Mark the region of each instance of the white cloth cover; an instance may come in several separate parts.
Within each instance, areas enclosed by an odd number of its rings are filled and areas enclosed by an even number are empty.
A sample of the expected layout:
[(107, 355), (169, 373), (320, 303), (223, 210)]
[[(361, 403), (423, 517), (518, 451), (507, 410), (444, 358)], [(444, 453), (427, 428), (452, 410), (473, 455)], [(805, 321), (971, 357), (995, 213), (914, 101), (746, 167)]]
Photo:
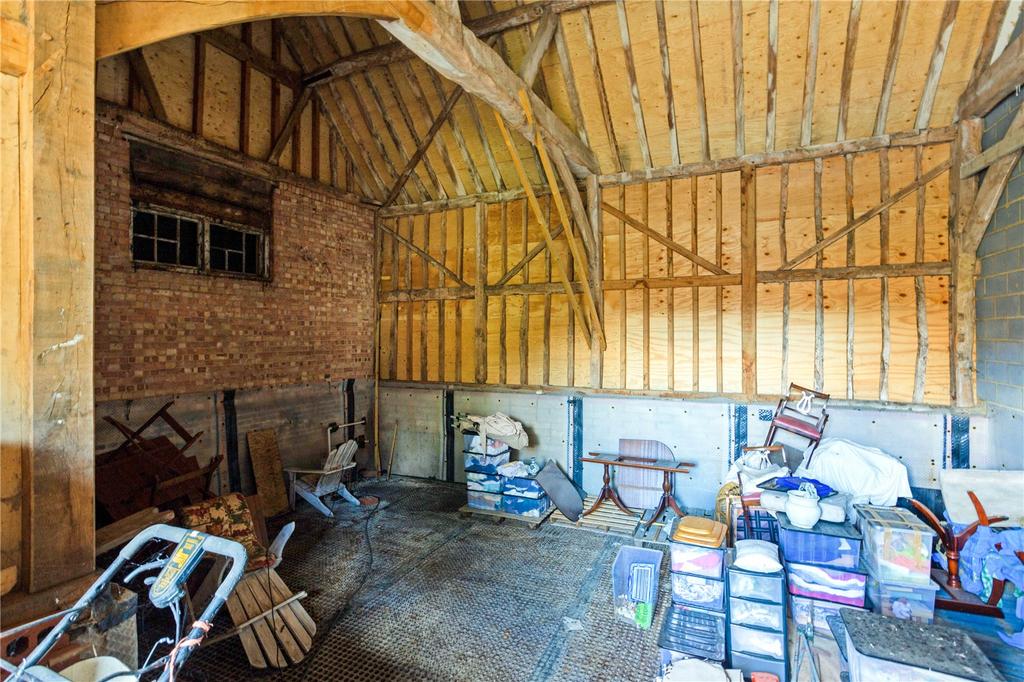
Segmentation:
[(912, 497), (906, 466), (893, 457), (878, 449), (839, 438), (827, 438), (822, 440), (814, 453), (809, 466), (801, 465), (793, 475), (816, 479), (836, 490), (851, 494), (851, 505), (868, 503), (874, 505), (895, 506), (898, 497)]
[(478, 433), (484, 438), (490, 438), (504, 442), (512, 449), (520, 450), (528, 446), (529, 440), (527, 435), (520, 422), (513, 420), (503, 413), (497, 412), (492, 415), (484, 417), (469, 415), (468, 419), (473, 422)]

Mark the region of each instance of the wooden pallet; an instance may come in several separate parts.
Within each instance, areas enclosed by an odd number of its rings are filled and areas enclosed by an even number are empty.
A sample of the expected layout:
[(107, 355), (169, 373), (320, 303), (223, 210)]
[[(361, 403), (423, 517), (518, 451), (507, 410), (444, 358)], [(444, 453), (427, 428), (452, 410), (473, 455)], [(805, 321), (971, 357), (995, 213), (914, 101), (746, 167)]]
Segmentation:
[(649, 521), (655, 510), (649, 509), (645, 511), (640, 523), (638, 523), (633, 535), (634, 540), (648, 543), (659, 544), (667, 544), (669, 540), (669, 533), (674, 522), (677, 517), (674, 511), (670, 510), (663, 513), (660, 519), (657, 520), (648, 527), (644, 525)]
[[(626, 514), (617, 508), (613, 503), (606, 501), (598, 510), (586, 516), (582, 516), (575, 524), (555, 509), (551, 517), (551, 523), (560, 525), (564, 525), (594, 532), (609, 533), (628, 536), (633, 536), (640, 520), (639, 516)], [(588, 496), (584, 501), (584, 510), (589, 509), (596, 500), (596, 496)]]
[(472, 516), (489, 518), (493, 520), (497, 523), (501, 523), (508, 520), (525, 524), (531, 529), (535, 529), (551, 517), (553, 512), (557, 513), (553, 506), (549, 507), (548, 511), (539, 517), (528, 517), (511, 513), (473, 508), (468, 505), (465, 505), (458, 510), (460, 515), (464, 518)]

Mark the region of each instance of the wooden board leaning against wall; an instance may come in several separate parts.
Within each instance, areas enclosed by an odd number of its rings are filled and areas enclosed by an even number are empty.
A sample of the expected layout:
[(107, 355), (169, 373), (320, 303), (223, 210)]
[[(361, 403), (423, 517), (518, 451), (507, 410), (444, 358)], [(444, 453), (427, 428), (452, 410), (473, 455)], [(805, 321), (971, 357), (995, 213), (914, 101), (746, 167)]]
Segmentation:
[[(563, 287), (552, 274), (552, 255), (545, 247), (540, 227), (522, 199), (418, 215), (381, 217), (380, 248), (381, 379), (397, 381), (525, 387), (570, 387), (686, 395), (771, 396), (793, 382), (853, 400), (949, 404), (949, 146), (947, 142), (893, 147), (748, 168), (755, 206), (750, 255), (756, 262), (756, 332), (748, 330), (755, 356), (745, 388), (743, 350), (743, 321), (743, 170), (732, 170), (601, 189), (605, 349), (598, 384), (592, 380), (589, 343), (578, 330)], [(571, 263), (564, 236), (558, 236), (554, 256)], [(559, 224), (549, 197), (540, 197), (554, 230)], [(482, 272), (485, 307), (477, 302)], [(485, 229), (478, 248), (478, 221)], [(478, 376), (477, 358), (486, 363)]]

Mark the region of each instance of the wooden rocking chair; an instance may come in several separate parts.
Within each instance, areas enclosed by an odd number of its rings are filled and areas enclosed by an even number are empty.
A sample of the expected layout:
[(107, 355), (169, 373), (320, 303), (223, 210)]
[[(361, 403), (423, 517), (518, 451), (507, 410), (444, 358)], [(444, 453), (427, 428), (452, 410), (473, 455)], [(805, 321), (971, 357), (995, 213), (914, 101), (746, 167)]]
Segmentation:
[[(979, 527), (1006, 524), (1017, 526), (1024, 525), (1024, 517), (1021, 513), (1020, 490), (1021, 478), (1007, 475), (1014, 473), (1005, 471), (949, 470), (940, 475), (940, 485), (947, 513), (954, 523), (967, 526), (955, 534), (952, 527), (944, 523), (929, 509), (916, 499), (909, 500), (915, 509), (936, 532), (941, 540), (946, 558), (948, 570), (933, 566), (932, 577), (950, 597), (936, 596), (935, 608), (1001, 618), (1003, 614), (1000, 604), (1005, 588), (1005, 580), (994, 579), (989, 599), (983, 602), (978, 596), (963, 589), (959, 575), (960, 553)], [(982, 494), (998, 504), (999, 498), (1016, 500), (1016, 517), (989, 516), (975, 490), (967, 489), (968, 485), (987, 492)], [(966, 506), (964, 497), (970, 502), (970, 507)], [(1024, 562), (1024, 556), (1017, 556)], [(973, 520), (969, 509), (973, 511)]]
[[(237, 541), (246, 548), (249, 558), (244, 577), (227, 601), (227, 609), (236, 628), (207, 641), (207, 645), (237, 635), (251, 665), (256, 668), (282, 668), (301, 662), (311, 649), (316, 630), (316, 624), (299, 602), (307, 596), (305, 591), (293, 594), (274, 569), (281, 563), (283, 550), (294, 529), (294, 522), (286, 525), (267, 549), (265, 545), (265, 529), (258, 526), (247, 501), (239, 492), (230, 494), (183, 508), (181, 514), (183, 526)], [(211, 583), (211, 579), (218, 576), (227, 565), (215, 565), (190, 601), (202, 602), (210, 584), (219, 584), (219, 579)]]
[(316, 509), (329, 518), (333, 518), (333, 511), (320, 499), (335, 492), (352, 505), (359, 506), (360, 502), (346, 489), (342, 481), (343, 472), (353, 468), (357, 465), (353, 458), (358, 448), (356, 440), (349, 440), (331, 451), (325, 459), (323, 466), (319, 469), (311, 469), (299, 467), (285, 467), (284, 471), (289, 475), (289, 504), (294, 510), (296, 493)]

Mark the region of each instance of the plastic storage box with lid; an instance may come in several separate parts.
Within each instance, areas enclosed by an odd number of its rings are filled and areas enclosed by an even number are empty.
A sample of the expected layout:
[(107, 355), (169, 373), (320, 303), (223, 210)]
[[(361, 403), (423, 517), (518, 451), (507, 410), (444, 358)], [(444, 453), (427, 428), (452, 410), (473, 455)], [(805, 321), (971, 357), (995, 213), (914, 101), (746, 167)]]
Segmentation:
[(643, 629), (649, 629), (652, 623), (654, 610), (657, 601), (660, 570), (663, 554), (660, 550), (624, 545), (619, 549), (612, 567), (612, 578), (613, 600), (616, 616)]
[(897, 507), (877, 507), (866, 505), (855, 505), (858, 518), (858, 526), (863, 536), (863, 554), (869, 571), (880, 580), (909, 584), (928, 585), (930, 581), (932, 549), (935, 537), (934, 531), (909, 510)]
[(774, 659), (767, 657), (755, 655), (750, 655), (740, 652), (731, 652), (730, 657), (730, 667), (742, 670), (744, 679), (750, 679), (755, 672), (769, 673), (773, 674), (782, 682), (787, 682), (788, 666), (787, 661)]
[(734, 566), (730, 566), (728, 572), (729, 593), (730, 597), (768, 602), (776, 604), (783, 604), (785, 597), (785, 575), (783, 571), (772, 573), (759, 573), (740, 569)]
[(671, 573), (672, 601), (676, 603), (693, 605), (702, 608), (720, 611), (724, 608), (725, 583), (721, 580), (681, 573)]
[(479, 435), (474, 433), (464, 433), (464, 452), (476, 454), (495, 455), (499, 455), (509, 450), (509, 446), (504, 442), (488, 438), (486, 440)]
[(741, 599), (734, 597), (730, 597), (729, 604), (729, 617), (731, 623), (775, 630), (782, 630), (785, 625), (785, 606), (781, 604)]
[(739, 652), (782, 660), (786, 655), (786, 635), (782, 631), (751, 627), (730, 623), (730, 633), (729, 646), (730, 652)]
[(847, 605), (861, 607), (865, 606), (866, 586), (866, 573), (849, 569), (791, 562), (787, 562), (786, 571), (789, 594), (834, 602)]
[(722, 523), (702, 517), (688, 516), (676, 519), (670, 537), (671, 571), (721, 579), (723, 571), (727, 527)]
[(502, 477), (496, 474), (490, 474), (471, 472), (466, 472), (466, 484), (468, 490), (473, 491), (501, 494), (503, 485)]
[(726, 659), (726, 617), (724, 613), (672, 603), (667, 612), (659, 635), (658, 644), (662, 649), (697, 657), (720, 661)]
[(503, 496), (501, 494), (473, 491), (471, 490), (467, 492), (467, 504), (470, 508), (491, 511), (502, 511), (502, 500)]
[(547, 494), (534, 477), (504, 477), (502, 490), (503, 494), (507, 495), (537, 499)]
[(926, 585), (906, 585), (879, 580), (869, 573), (867, 587), (867, 593), (874, 611), (885, 615), (922, 623), (929, 623), (933, 622), (936, 595), (940, 588), (934, 581)]
[(526, 517), (539, 518), (548, 512), (550, 501), (547, 495), (537, 498), (521, 497), (510, 495), (502, 495), (501, 510), (506, 513)]
[(812, 627), (816, 633), (831, 637), (832, 635), (828, 620), (832, 616), (838, 616), (841, 609), (855, 609), (864, 610), (857, 607), (827, 601), (790, 595), (791, 611), (793, 622), (799, 627)]
[(927, 625), (851, 609), (843, 609), (841, 615), (846, 632), (846, 652), (851, 682), (1005, 682), (1003, 677), (974, 642), (964, 631), (943, 625)]
[(784, 558), (788, 561), (803, 563), (811, 563), (836, 567), (855, 568), (860, 565), (861, 545), (861, 534), (849, 523), (834, 523), (819, 521), (812, 529), (803, 529), (792, 524), (784, 512), (779, 512), (777, 516), (780, 529), (780, 544)]
[(496, 475), (498, 472), (498, 467), (509, 462), (510, 452), (506, 450), (505, 452), (494, 455), (490, 455), (468, 452), (464, 452), (464, 467), (466, 472), (492, 474)]

